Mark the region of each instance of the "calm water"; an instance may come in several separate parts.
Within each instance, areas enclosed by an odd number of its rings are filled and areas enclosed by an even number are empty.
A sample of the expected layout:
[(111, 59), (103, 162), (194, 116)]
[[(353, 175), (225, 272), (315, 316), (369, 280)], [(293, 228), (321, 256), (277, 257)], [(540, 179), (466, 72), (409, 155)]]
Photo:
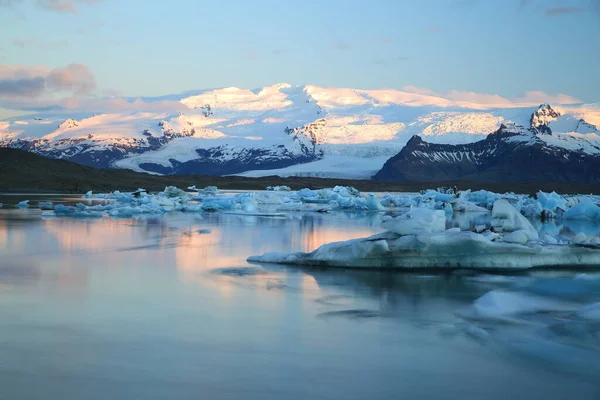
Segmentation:
[[(544, 348), (537, 352), (549, 357), (533, 357), (499, 341), (482, 340), (478, 335), (449, 335), (446, 328), (462, 320), (454, 313), (491, 289), (489, 285), (457, 275), (443, 276), (249, 265), (245, 257), (269, 251), (307, 251), (327, 242), (366, 236), (380, 231), (380, 214), (352, 213), (311, 214), (291, 213), (288, 219), (217, 214), (194, 215), (174, 213), (159, 217), (113, 220), (41, 219), (39, 210), (19, 210), (5, 208), (0, 211), (0, 399), (500, 399), (600, 399), (599, 359), (593, 346), (581, 353), (557, 352), (570, 357), (555, 357)], [(200, 235), (199, 229), (208, 229), (212, 232)]]

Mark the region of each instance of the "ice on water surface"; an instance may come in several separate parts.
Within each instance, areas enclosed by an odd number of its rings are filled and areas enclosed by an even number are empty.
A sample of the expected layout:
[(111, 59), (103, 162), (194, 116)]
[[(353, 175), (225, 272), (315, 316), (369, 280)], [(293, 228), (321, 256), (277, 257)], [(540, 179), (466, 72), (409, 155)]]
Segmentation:
[[(366, 380), (383, 382), (370, 390), (371, 397), (382, 398), (408, 390), (406, 381), (397, 382), (398, 375), (411, 381), (409, 394), (429, 399), (440, 391), (494, 398), (494, 392), (531, 398), (572, 397), (592, 400), (598, 376), (598, 297), (600, 281), (593, 271), (561, 277), (539, 274), (492, 275), (461, 271), (437, 275), (437, 271), (412, 274), (327, 268), (289, 268), (279, 265), (246, 265), (246, 256), (273, 251), (272, 261), (301, 262), (308, 253), (323, 266), (363, 259), (385, 268), (390, 254), (401, 253), (414, 263), (445, 259), (446, 255), (504, 267), (551, 252), (551, 258), (581, 258), (584, 251), (594, 252), (594, 221), (561, 219), (521, 218), (524, 205), (538, 201), (528, 196), (473, 193), (465, 195), (433, 191), (416, 194), (367, 194), (346, 190), (232, 192), (195, 190), (93, 194), (68, 202), (52, 199), (53, 211), (35, 209), (39, 202), (32, 200), (30, 209), (11, 212), (32, 218), (26, 225), (0, 225), (0, 243), (7, 244), (0, 262), (0, 284), (14, 289), (40, 287), (36, 312), (19, 314), (19, 303), (2, 323), (3, 356), (13, 365), (11, 379), (19, 379), (19, 370), (51, 368), (53, 379), (75, 382), (82, 377), (98, 394), (117, 386), (105, 382), (121, 382), (141, 398), (135, 382), (155, 382), (153, 390), (178, 394), (190, 387), (205, 388), (213, 381), (224, 387), (233, 379), (243, 393), (263, 386), (280, 393), (297, 379), (297, 371), (314, 371), (311, 380), (342, 388), (338, 398), (356, 398)], [(60, 325), (35, 336), (22, 316), (27, 315), (37, 327), (48, 325), (47, 317), (60, 311)], [(47, 366), (45, 360), (60, 359), (66, 339), (73, 353), (93, 357), (93, 364), (79, 357)], [(341, 208), (340, 204), (360, 203), (376, 197), (385, 209)], [(317, 398), (324, 393), (299, 385), (293, 390), (307, 398)], [(524, 233), (525, 245), (505, 240), (516, 232)], [(374, 364), (387, 366), (394, 379), (388, 380)], [(262, 368), (256, 373), (249, 367), (260, 356)], [(473, 208), (453, 206), (467, 202), (488, 211)], [(66, 292), (54, 298), (50, 294), (54, 289)], [(227, 370), (227, 380), (213, 373)], [(66, 295), (86, 301), (63, 301)], [(426, 374), (436, 375), (435, 388)], [(582, 201), (567, 201), (567, 209)], [(34, 351), (35, 359), (22, 356)], [(261, 398), (275, 398), (261, 391)], [(54, 393), (52, 385), (43, 392)], [(90, 376), (102, 376), (97, 383)]]

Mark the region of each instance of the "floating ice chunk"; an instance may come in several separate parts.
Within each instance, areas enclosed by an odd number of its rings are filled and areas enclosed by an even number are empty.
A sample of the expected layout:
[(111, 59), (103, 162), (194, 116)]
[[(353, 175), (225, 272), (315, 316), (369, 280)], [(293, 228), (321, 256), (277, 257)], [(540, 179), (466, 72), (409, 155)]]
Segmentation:
[(563, 212), (562, 218), (566, 220), (600, 220), (600, 207), (594, 203), (589, 201), (585, 201), (575, 205), (564, 213)]
[(411, 210), (405, 214), (398, 217), (386, 220), (382, 223), (382, 227), (387, 230), (402, 235), (406, 235), (422, 233), (428, 233), (443, 232), (446, 227), (446, 217), (444, 211), (440, 210), (433, 210), (425, 208), (411, 208)]
[(539, 296), (521, 292), (492, 290), (473, 302), (471, 318), (480, 319), (490, 319), (510, 321), (516, 322), (518, 316), (523, 314), (557, 310), (564, 311), (571, 311), (575, 306), (573, 303), (562, 300), (549, 297)]
[(2, 202), (1, 204), (0, 202), (0, 208), (4, 207), (3, 206)]
[(45, 220), (54, 218), (55, 217), (55, 213), (52, 211), (43, 211), (41, 214), (42, 219), (46, 219)]
[(237, 203), (236, 199), (228, 197), (229, 198), (215, 198), (207, 199), (202, 203), (201, 208), (203, 211), (212, 212), (224, 210), (229, 210), (235, 207), (236, 203), (239, 208), (239, 203)]
[(219, 190), (217, 186), (207, 186), (201, 190), (198, 191), (200, 195), (201, 194), (207, 195), (210, 194), (215, 194), (219, 192)]
[(342, 196), (347, 197), (356, 197), (360, 196), (360, 190), (359, 192), (356, 188), (349, 186), (336, 186), (331, 190), (334, 192)]
[(381, 204), (386, 207), (408, 207), (412, 205), (416, 205), (412, 196), (405, 195), (396, 197), (389, 194), (385, 194), (381, 200)]
[(40, 209), (41, 210), (53, 210), (53, 203), (50, 201), (40, 201), (39, 203), (38, 201), (38, 206)]
[(25, 200), (20, 202), (14, 207), (24, 209), (29, 207), (29, 200)]
[(567, 204), (566, 200), (555, 192), (547, 193), (540, 191), (537, 194), (537, 199), (540, 204), (544, 209), (549, 210), (555, 212), (559, 209), (563, 210), (567, 210)]
[(199, 189), (194, 185), (190, 186), (189, 187), (188, 185), (187, 190), (194, 191), (198, 191)]
[(492, 219), (491, 224), (495, 231), (502, 232), (512, 232), (521, 231), (521, 233), (505, 236), (505, 240), (508, 236), (508, 240), (518, 240), (513, 243), (522, 243), (523, 234), (527, 237), (528, 241), (538, 239), (539, 237), (538, 233), (528, 220), (522, 215), (505, 199), (499, 199), (494, 203), (492, 211)]
[(506, 242), (511, 243), (525, 244), (530, 241), (530, 236), (528, 232), (524, 230), (518, 230), (510, 233), (504, 236), (502, 240)]
[(459, 199), (457, 199), (450, 201), (453, 211), (459, 212), (478, 213), (487, 213), (491, 212), (487, 209), (479, 206), (470, 202)]
[(542, 206), (539, 202), (535, 200), (527, 199), (526, 203), (521, 205), (520, 211), (522, 215), (532, 218), (541, 218), (543, 215), (549, 217), (554, 215), (548, 212), (544, 213), (544, 210)]
[(356, 210), (375, 211), (379, 211), (384, 209), (380, 202), (378, 197), (372, 194), (368, 194), (366, 198), (360, 197), (354, 197), (334, 196), (336, 197), (335, 201), (337, 202), (340, 209), (347, 210)]
[(558, 244), (558, 240), (554, 237), (549, 235), (544, 235), (542, 239), (544, 243), (552, 245), (554, 245)]
[(288, 192), (292, 190), (291, 189), (289, 186), (281, 185), (283, 186), (270, 186), (266, 187), (266, 190), (269, 191), (284, 191)]
[(587, 236), (582, 232), (579, 233), (573, 237), (572, 242), (572, 243), (577, 244), (584, 244), (587, 240)]
[(378, 197), (371, 193), (367, 195), (366, 202), (366, 206), (368, 210), (375, 211), (379, 211), (384, 209)]
[[(321, 266), (375, 268), (466, 268), (495, 270), (502, 269), (526, 269), (538, 267), (553, 267), (600, 266), (600, 249), (579, 246), (557, 245), (553, 246), (536, 244), (525, 245), (491, 240), (484, 235), (471, 232), (446, 231), (437, 233), (409, 234), (400, 236), (392, 232), (387, 232), (367, 238), (327, 244), (310, 253), (276, 254), (249, 257), (250, 262), (271, 262)], [(390, 219), (383, 224), (395, 223), (395, 219)]]
[(91, 189), (90, 192), (89, 190), (86, 194), (85, 193), (83, 197), (85, 198), (89, 198), (93, 197), (93, 193)]
[(501, 198), (499, 194), (491, 192), (485, 190), (481, 190), (473, 192), (469, 190), (459, 192), (459, 199), (465, 200), (486, 208), (491, 208), (495, 201)]
[(258, 203), (257, 201), (252, 194), (245, 194), (247, 195), (242, 195), (240, 198), (240, 203), (244, 211), (250, 213), (256, 213), (258, 210)]
[(167, 186), (162, 193), (166, 196), (170, 198), (178, 197), (181, 198), (185, 198), (189, 197), (188, 193), (174, 186)]

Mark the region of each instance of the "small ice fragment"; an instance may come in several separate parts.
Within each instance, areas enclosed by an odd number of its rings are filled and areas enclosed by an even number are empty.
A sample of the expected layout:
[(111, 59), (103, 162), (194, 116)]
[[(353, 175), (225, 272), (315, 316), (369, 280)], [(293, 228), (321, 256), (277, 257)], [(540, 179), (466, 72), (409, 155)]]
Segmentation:
[(38, 207), (42, 210), (53, 210), (53, 203), (50, 201), (41, 201), (39, 202), (38, 203)]
[(573, 236), (572, 243), (577, 244), (583, 244), (586, 242), (587, 238), (587, 236), (582, 232), (578, 233), (574, 238)]
[(291, 191), (291, 188), (288, 186), (283, 185), (281, 186), (270, 186), (266, 187), (266, 190), (269, 191)]
[(28, 208), (29, 206), (29, 200), (26, 200), (22, 201), (17, 204), (16, 203), (16, 208), (22, 208), (20, 209)]
[(543, 241), (547, 244), (552, 245), (556, 245), (558, 244), (558, 240), (555, 238), (549, 235), (544, 235), (543, 237)]
[(519, 230), (512, 232), (504, 236), (502, 240), (507, 243), (526, 244), (530, 239), (530, 238), (528, 234), (525, 230)]

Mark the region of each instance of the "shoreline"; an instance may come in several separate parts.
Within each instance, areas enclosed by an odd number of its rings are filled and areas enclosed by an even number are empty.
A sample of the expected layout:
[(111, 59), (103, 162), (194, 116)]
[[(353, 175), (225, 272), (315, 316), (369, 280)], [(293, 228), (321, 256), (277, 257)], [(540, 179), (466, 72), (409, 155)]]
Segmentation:
[[(600, 194), (600, 185), (594, 184), (590, 185), (552, 182), (489, 182), (467, 181), (419, 182), (401, 182), (366, 180), (353, 180), (303, 177), (293, 177), (283, 178), (276, 176), (269, 176), (258, 178), (253, 178), (234, 176), (226, 176), (171, 175), (165, 176), (147, 175), (125, 170), (109, 170), (113, 174), (121, 174), (123, 179), (107, 180), (103, 178), (100, 182), (92, 177), (87, 181), (80, 179), (45, 180), (34, 182), (19, 182), (19, 186), (11, 186), (5, 185), (0, 181), (0, 195), (21, 194), (70, 194), (86, 193), (89, 189), (95, 192), (134, 191), (139, 188), (143, 188), (149, 191), (161, 191), (167, 186), (176, 186), (184, 190), (193, 185), (201, 189), (207, 186), (216, 186), (220, 189), (227, 190), (264, 190), (268, 186), (288, 186), (293, 190), (298, 190), (304, 188), (314, 189), (331, 188), (335, 186), (352, 186), (363, 192), (417, 192), (428, 189), (435, 189), (439, 187), (456, 187), (460, 190), (487, 190), (497, 193), (513, 192), (520, 194), (533, 194), (539, 191), (550, 192), (554, 191), (561, 194)], [(128, 179), (130, 173), (136, 174), (135, 179)]]

